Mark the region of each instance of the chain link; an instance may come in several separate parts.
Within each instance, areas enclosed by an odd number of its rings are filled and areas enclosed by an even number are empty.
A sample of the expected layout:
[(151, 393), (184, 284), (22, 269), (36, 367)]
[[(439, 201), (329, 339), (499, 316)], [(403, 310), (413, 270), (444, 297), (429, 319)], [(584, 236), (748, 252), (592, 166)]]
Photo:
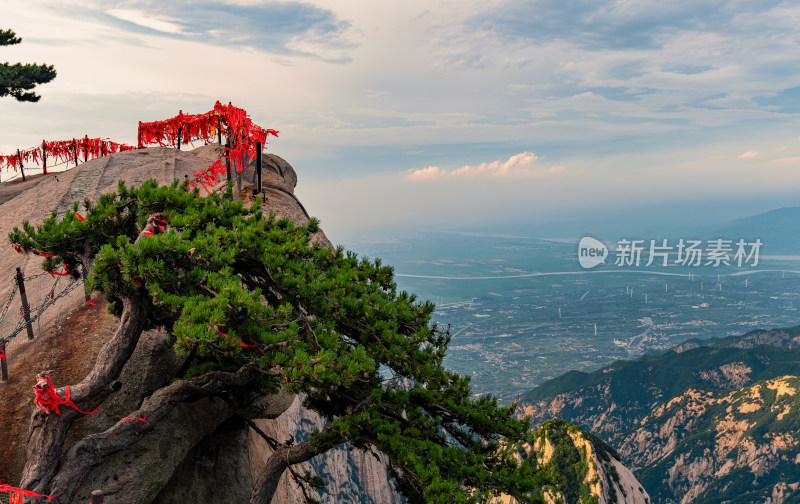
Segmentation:
[(7, 312), (11, 302), (18, 288), (18, 285), (16, 281), (15, 281), (13, 285), (12, 290), (6, 303), (2, 311), (2, 315), (0, 315), (0, 322), (1, 324)]
[(49, 273), (45, 271), (45, 272), (38, 274), (26, 277), (23, 280), (27, 281), (35, 279), (43, 276), (49, 274)]
[[(54, 305), (57, 300), (67, 295), (79, 285), (82, 285), (82, 282), (74, 280), (65, 289), (51, 300), (46, 300), (40, 307), (36, 314), (31, 319), (31, 323), (35, 322), (45, 310), (49, 306)], [(21, 332), (26, 326), (22, 317), (21, 317), (17, 327), (7, 338), (9, 340)]]

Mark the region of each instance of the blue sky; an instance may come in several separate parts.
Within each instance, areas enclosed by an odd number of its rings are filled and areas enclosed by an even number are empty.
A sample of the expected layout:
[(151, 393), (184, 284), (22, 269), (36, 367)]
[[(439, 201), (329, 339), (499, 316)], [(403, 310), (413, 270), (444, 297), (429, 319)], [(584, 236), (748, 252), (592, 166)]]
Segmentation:
[(52, 63), (59, 77), (39, 89), (44, 98), (36, 105), (0, 100), (0, 152), (84, 134), (134, 142), (137, 120), (158, 120), (178, 112), (205, 112), (218, 99), (246, 108), (257, 123), (281, 131), (268, 150), (287, 159), (299, 173), (298, 194), (335, 242), (369, 227), (433, 227), (631, 217), (647, 220), (723, 221), (800, 202), (800, 5), (787, 1), (610, 1), (588, 0), (495, 1), (187, 1), (2, 1), (3, 26), (16, 30), (24, 43), (0, 49), (0, 60)]

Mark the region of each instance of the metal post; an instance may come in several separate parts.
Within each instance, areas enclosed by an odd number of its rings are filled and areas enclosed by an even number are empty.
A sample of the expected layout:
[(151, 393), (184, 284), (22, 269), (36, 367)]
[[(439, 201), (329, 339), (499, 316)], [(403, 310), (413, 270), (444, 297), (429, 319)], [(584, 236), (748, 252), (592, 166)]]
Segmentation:
[(262, 187), (262, 153), (263, 145), (260, 141), (256, 143), (257, 148), (256, 151), (256, 162), (255, 167), (257, 179), (256, 187), (254, 193), (254, 194), (258, 194)]
[(246, 153), (246, 149), (240, 149), (242, 153), (240, 160), (241, 164), (239, 166), (237, 170), (237, 181), (236, 179), (237, 187), (237, 198), (241, 194), (242, 176), (243, 178), (245, 159)]
[(87, 162), (88, 160), (88, 135), (85, 135), (84, 142), (84, 162)]
[(0, 369), (2, 376), (2, 381), (8, 381), (7, 359), (6, 352), (6, 346), (7, 340), (4, 338), (0, 340)]
[(102, 490), (94, 490), (91, 494), (91, 499), (90, 504), (104, 504), (104, 494)]
[(73, 141), (72, 145), (73, 149), (73, 153), (75, 164), (76, 168), (78, 164), (77, 145), (76, 141), (74, 138)]
[(20, 151), (21, 150), (17, 149), (17, 156), (23, 181), (25, 181), (24, 168), (21, 157)]
[(142, 142), (142, 132), (141, 134), (142, 127), (142, 123), (140, 120), (139, 123), (137, 131), (137, 148), (140, 149), (143, 147)]
[(218, 144), (222, 145), (221, 138), (221, 125), (219, 116), (217, 116), (217, 134)]
[(46, 158), (47, 160), (46, 142), (47, 141), (43, 140), (42, 145), (42, 149), (43, 169), (43, 173), (47, 175), (47, 167)]
[(231, 165), (230, 160), (230, 139), (228, 138), (226, 142), (225, 149), (226, 168), (227, 172), (227, 177), (228, 183), (232, 181)]
[(24, 279), (20, 268), (16, 267), (16, 278), (21, 298), (22, 312), (23, 317), (26, 323), (28, 338), (30, 339), (34, 339), (31, 320), (30, 319), (30, 309), (27, 298), (24, 283)]
[(179, 125), (177, 137), (177, 149), (180, 150), (181, 148), (181, 138), (183, 122), (182, 121), (182, 110), (179, 110), (178, 118), (179, 120)]

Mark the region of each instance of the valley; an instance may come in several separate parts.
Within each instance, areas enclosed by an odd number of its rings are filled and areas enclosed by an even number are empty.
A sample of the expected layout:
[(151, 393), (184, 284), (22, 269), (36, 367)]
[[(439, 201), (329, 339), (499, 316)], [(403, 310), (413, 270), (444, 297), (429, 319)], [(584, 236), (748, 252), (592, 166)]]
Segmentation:
[(391, 241), (347, 244), (367, 256), (380, 257), (395, 268), (398, 287), (436, 303), (435, 320), (443, 326), (449, 324), (452, 338), (446, 363), (454, 371), (471, 375), (475, 394), (492, 393), (507, 402), (539, 384), (572, 370), (591, 371), (616, 361), (671, 348), (687, 340), (738, 335), (757, 328), (785, 327), (800, 324), (800, 257), (768, 254), (770, 244), (765, 244), (758, 266), (654, 266), (622, 267), (614, 265), (612, 251), (605, 265), (584, 271), (577, 262), (577, 240), (549, 240), (524, 237), (421, 232)]

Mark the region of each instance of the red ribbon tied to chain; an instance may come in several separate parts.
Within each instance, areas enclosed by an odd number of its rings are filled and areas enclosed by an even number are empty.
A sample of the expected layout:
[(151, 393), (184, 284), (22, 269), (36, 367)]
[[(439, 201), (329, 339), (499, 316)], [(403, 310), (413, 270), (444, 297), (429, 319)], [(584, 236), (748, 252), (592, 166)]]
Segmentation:
[(79, 409), (70, 398), (71, 393), (69, 384), (65, 388), (65, 398), (63, 399), (57, 394), (53, 385), (48, 375), (45, 375), (40, 378), (36, 385), (32, 387), (35, 393), (35, 397), (34, 402), (44, 414), (54, 412), (60, 416), (59, 407), (63, 405), (70, 407), (83, 414), (92, 414), (99, 408), (96, 408), (90, 412), (85, 412)]
[(55, 498), (52, 496), (40, 494), (27, 490), (11, 486), (7, 484), (0, 484), (0, 492), (4, 492), (9, 493), (9, 504), (23, 504), (25, 496), (34, 497), (43, 497), (49, 499)]
[(66, 272), (66, 265), (63, 265), (65, 272), (60, 272), (49, 270), (46, 272), (50, 274), (52, 278), (55, 278), (56, 275), (61, 276), (66, 276), (70, 273)]
[(6, 361), (6, 357), (5, 352), (4, 350), (0, 350), (0, 360), (5, 363)]

